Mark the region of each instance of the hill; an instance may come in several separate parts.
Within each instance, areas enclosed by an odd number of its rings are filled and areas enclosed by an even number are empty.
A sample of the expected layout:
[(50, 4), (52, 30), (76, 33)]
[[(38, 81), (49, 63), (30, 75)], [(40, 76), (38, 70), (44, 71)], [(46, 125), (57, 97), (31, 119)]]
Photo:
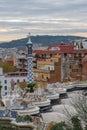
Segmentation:
[[(78, 39), (76, 40), (80, 39), (84, 39), (87, 37), (73, 36), (54, 36), (44, 35), (42, 36), (38, 35), (36, 36), (31, 36), (31, 39), (34, 45), (39, 44), (41, 44), (43, 46), (47, 46), (61, 43), (61, 42), (70, 44), (72, 41)], [(28, 39), (27, 38), (23, 38), (23, 39), (14, 40), (9, 42), (5, 42), (0, 44), (0, 47), (5, 48), (11, 48), (15, 47), (19, 49), (23, 49), (27, 46), (25, 46), (27, 42)]]

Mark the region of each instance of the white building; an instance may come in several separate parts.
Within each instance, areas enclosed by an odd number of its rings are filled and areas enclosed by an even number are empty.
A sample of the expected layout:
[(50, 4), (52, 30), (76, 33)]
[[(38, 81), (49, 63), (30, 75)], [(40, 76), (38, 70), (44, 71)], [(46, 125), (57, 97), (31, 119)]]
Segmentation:
[(76, 46), (75, 49), (78, 49), (76, 50), (81, 49), (87, 49), (87, 39), (82, 39), (78, 40), (74, 40), (74, 45)]
[(0, 81), (2, 86), (1, 95), (6, 95), (12, 91), (12, 83), (10, 82), (14, 81), (14, 87), (17, 87), (15, 84), (19, 82), (27, 81), (27, 78), (26, 73), (20, 73), (22, 72), (18, 73), (20, 72), (15, 72), (11, 73), (13, 72), (7, 74), (3, 74), (3, 71), (1, 67), (0, 70)]

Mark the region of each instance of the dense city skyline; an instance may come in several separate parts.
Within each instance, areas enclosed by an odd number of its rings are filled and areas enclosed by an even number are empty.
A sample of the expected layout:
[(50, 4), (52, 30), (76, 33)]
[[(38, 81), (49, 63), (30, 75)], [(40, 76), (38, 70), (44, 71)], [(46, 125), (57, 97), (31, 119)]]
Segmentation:
[(18, 39), (24, 37), (26, 37), (27, 33), (30, 31), (32, 35), (72, 35), (83, 36), (87, 36), (87, 19), (86, 15), (87, 9), (87, 1), (85, 0), (72, 0), (74, 1), (66, 0), (61, 0), (63, 1), (57, 0), (43, 0), (45, 1), (37, 0), (13, 0), (15, 1), (9, 0), (0, 0), (0, 41), (8, 41), (14, 39)]

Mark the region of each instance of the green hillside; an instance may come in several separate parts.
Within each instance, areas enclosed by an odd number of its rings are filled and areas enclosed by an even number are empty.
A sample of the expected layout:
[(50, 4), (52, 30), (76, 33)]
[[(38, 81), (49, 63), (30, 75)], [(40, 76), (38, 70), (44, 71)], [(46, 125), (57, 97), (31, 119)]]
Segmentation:
[[(79, 39), (83, 39), (86, 37), (72, 36), (53, 36), (45, 35), (41, 36), (37, 35), (39, 36), (31, 36), (31, 41), (32, 39), (33, 44), (43, 44), (41, 45), (46, 46), (62, 43), (63, 41), (63, 43), (67, 43), (71, 44), (73, 40)], [(22, 49), (23, 48), (24, 50), (27, 41), (28, 39), (27, 38), (23, 38), (23, 39), (14, 40), (9, 42), (2, 43), (1, 42), (0, 47), (6, 48), (10, 48), (17, 47), (15, 48)]]

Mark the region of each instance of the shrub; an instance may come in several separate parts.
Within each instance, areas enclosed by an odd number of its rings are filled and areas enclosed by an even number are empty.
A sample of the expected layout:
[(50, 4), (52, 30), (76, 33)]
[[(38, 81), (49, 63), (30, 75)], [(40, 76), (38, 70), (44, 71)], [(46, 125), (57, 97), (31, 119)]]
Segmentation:
[(16, 121), (17, 122), (26, 122), (29, 121), (27, 122), (32, 122), (32, 117), (28, 115), (24, 116), (17, 116)]
[(34, 89), (38, 87), (36, 83), (30, 83), (26, 85), (26, 92), (34, 92)]

